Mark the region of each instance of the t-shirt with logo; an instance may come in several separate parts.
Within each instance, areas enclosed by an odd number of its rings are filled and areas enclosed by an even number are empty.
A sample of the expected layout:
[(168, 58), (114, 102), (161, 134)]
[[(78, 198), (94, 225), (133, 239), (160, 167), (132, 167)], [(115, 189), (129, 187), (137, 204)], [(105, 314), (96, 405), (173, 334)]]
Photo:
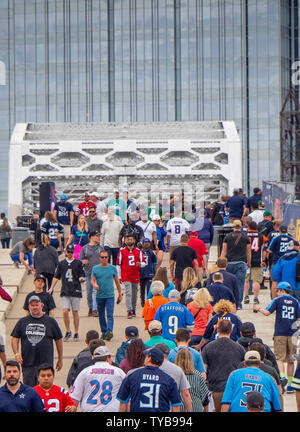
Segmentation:
[(74, 211), (73, 209), (73, 205), (71, 203), (67, 202), (61, 203), (63, 202), (57, 202), (55, 205), (54, 210), (58, 211), (57, 212), (57, 221), (61, 224), (66, 225), (70, 225), (70, 213)]
[(57, 322), (54, 318), (44, 315), (40, 318), (35, 318), (30, 315), (20, 319), (17, 323), (11, 334), (11, 336), (21, 340), (21, 353), (23, 360), (23, 366), (37, 366), (43, 363), (49, 363), (53, 366), (54, 356), (54, 352), (53, 341), (56, 341), (62, 338), (62, 332)]

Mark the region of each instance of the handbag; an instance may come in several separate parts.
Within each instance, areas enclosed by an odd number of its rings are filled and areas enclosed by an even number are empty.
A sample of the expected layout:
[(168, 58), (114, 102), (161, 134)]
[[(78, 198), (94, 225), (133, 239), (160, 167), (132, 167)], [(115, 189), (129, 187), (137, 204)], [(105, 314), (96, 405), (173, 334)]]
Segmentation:
[(79, 256), (82, 248), (81, 243), (80, 245), (82, 239), (83, 233), (81, 233), (80, 239), (79, 243), (74, 246), (74, 257), (75, 259), (79, 259)]

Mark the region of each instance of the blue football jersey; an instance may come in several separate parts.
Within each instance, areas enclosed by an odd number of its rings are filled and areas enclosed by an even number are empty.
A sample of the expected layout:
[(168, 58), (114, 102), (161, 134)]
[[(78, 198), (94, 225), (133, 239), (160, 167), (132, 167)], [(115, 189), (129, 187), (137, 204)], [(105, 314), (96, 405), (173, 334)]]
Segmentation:
[(203, 337), (204, 339), (212, 341), (212, 340), (216, 340), (218, 336), (217, 328), (216, 327), (220, 318), (231, 321), (232, 325), (232, 332), (230, 336), (232, 340), (236, 341), (240, 338), (240, 334), (242, 323), (242, 322), (238, 316), (232, 313), (227, 313), (222, 317), (223, 313), (219, 313), (212, 316), (212, 317), (207, 324)]
[(281, 406), (278, 388), (270, 375), (255, 367), (248, 367), (236, 370), (231, 373), (227, 381), (221, 403), (224, 404), (230, 404), (229, 412), (248, 412), (246, 405), (246, 398), (248, 392), (255, 391), (261, 392), (265, 401), (264, 412), (277, 411), (281, 411)]
[(170, 302), (161, 306), (160, 306), (156, 312), (154, 319), (160, 321), (162, 324), (162, 337), (175, 341), (175, 337), (176, 333), (179, 328), (186, 328), (192, 332), (194, 325), (194, 319), (191, 313), (185, 306), (180, 304), (176, 302)]
[(292, 336), (297, 330), (296, 322), (299, 317), (300, 319), (300, 306), (298, 301), (292, 296), (284, 294), (280, 296), (273, 299), (266, 308), (270, 313), (276, 312), (274, 336)]
[(41, 230), (42, 232), (48, 235), (49, 239), (52, 240), (56, 240), (58, 232), (64, 233), (63, 232), (63, 226), (58, 223), (46, 222), (42, 224)]
[(152, 249), (149, 248), (148, 250), (144, 249), (142, 249), (145, 258), (146, 264), (143, 268), (142, 266), (140, 270), (140, 275), (141, 279), (151, 279), (154, 277), (155, 273), (154, 268), (155, 270), (155, 266), (157, 263), (157, 259)]
[(289, 235), (287, 234), (279, 234), (271, 240), (270, 244), (268, 248), (272, 253), (272, 264), (275, 264), (279, 259), (282, 256), (287, 252), (289, 242), (294, 239)]
[(181, 399), (176, 382), (172, 377), (157, 367), (153, 366), (147, 366), (138, 369), (126, 377), (122, 383), (118, 393), (117, 398), (120, 402), (127, 403), (130, 401), (130, 412), (169, 412), (172, 405), (173, 406), (182, 405)]

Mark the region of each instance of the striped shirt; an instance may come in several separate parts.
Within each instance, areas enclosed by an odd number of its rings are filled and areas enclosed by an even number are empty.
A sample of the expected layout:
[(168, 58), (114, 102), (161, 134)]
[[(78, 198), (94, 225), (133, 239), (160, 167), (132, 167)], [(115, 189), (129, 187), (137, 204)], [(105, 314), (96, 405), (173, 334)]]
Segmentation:
[[(205, 401), (207, 400), (209, 392), (208, 388), (200, 372), (194, 369), (192, 375), (185, 375), (190, 385), (190, 391), (192, 402), (192, 412), (203, 412), (203, 404), (206, 405)], [(184, 406), (182, 406), (180, 411), (184, 412), (185, 410)]]

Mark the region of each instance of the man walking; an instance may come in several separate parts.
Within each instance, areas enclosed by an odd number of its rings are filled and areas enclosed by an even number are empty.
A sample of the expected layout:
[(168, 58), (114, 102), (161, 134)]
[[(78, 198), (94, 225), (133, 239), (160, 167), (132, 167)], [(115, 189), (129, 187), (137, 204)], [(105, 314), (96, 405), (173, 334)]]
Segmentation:
[(91, 283), (91, 279), (92, 271), (93, 267), (99, 264), (99, 255), (102, 250), (104, 250), (102, 246), (100, 246), (100, 232), (96, 231), (91, 231), (89, 234), (89, 243), (82, 248), (80, 252), (79, 258), (82, 262), (85, 274), (86, 291), (88, 307), (89, 307), (88, 316), (92, 316), (96, 317), (98, 316), (96, 300), (96, 294)]
[(297, 321), (300, 321), (300, 306), (298, 301), (293, 297), (291, 295), (292, 287), (286, 282), (280, 282), (277, 286), (277, 291), (278, 297), (275, 297), (266, 308), (262, 308), (255, 304), (252, 308), (266, 316), (270, 315), (274, 312), (276, 312), (274, 333), (274, 352), (280, 372), (281, 379), (285, 377), (284, 363), (287, 362), (287, 379), (288, 381), (287, 392), (294, 392), (291, 386), (294, 369), (294, 362), (293, 355), (296, 354), (296, 346), (293, 341), (293, 337), (297, 330)]
[(144, 351), (145, 359), (145, 367), (139, 368), (125, 378), (118, 393), (117, 398), (120, 402), (120, 412), (127, 412), (129, 408), (128, 403), (130, 399), (130, 412), (179, 412), (182, 404), (181, 399), (176, 382), (173, 378), (162, 370), (160, 368), (164, 361), (164, 355), (162, 351), (154, 347)]
[(188, 245), (189, 238), (187, 234), (183, 234), (180, 239), (180, 246), (174, 249), (170, 256), (170, 273), (172, 280), (175, 284), (175, 288), (179, 290), (181, 289), (181, 284), (183, 277), (183, 273), (186, 267), (190, 267), (194, 268), (196, 274), (198, 277), (199, 271), (198, 257), (195, 250)]
[(146, 265), (145, 258), (142, 251), (135, 247), (135, 237), (131, 234), (127, 234), (125, 237), (125, 247), (121, 248), (118, 255), (117, 262), (117, 267), (120, 283), (124, 283), (125, 286), (126, 298), (127, 318), (130, 319), (136, 316), (137, 293), (138, 289), (138, 285), (140, 281), (140, 268)]
[(233, 274), (237, 277), (238, 283), (239, 294), (238, 305), (238, 309), (242, 309), (242, 305), (244, 289), (244, 286), (247, 268), (251, 268), (251, 245), (250, 240), (246, 233), (241, 232), (242, 224), (240, 220), (235, 220), (233, 224), (233, 232), (226, 235), (224, 239), (223, 244), (221, 255), (222, 258), (227, 258), (228, 265), (227, 266), (227, 271)]
[(119, 218), (115, 214), (114, 210), (109, 209), (107, 215), (107, 219), (102, 225), (100, 242), (104, 249), (108, 251), (109, 255), (109, 262), (112, 261), (111, 264), (116, 265), (117, 258), (121, 245), (120, 232), (123, 226), (123, 224)]
[(74, 329), (74, 341), (79, 341), (79, 318), (80, 302), (82, 295), (81, 283), (85, 283), (85, 275), (82, 263), (80, 260), (74, 258), (74, 245), (69, 245), (66, 249), (66, 259), (60, 261), (57, 267), (49, 293), (52, 293), (57, 282), (61, 279), (62, 282), (60, 295), (62, 299), (63, 319), (66, 331), (64, 339), (65, 342), (70, 339), (71, 335), (69, 312), (72, 310)]
[(63, 228), (64, 244), (65, 245), (66, 245), (70, 236), (71, 232), (71, 227), (73, 226), (74, 216), (74, 212), (73, 205), (69, 202), (67, 200), (67, 195), (63, 193), (63, 194), (60, 195), (60, 201), (58, 201), (55, 205), (53, 213), (54, 213), (55, 218), (59, 224), (61, 224)]
[[(50, 363), (53, 367), (54, 359), (54, 354), (53, 341), (55, 342), (58, 358), (56, 365), (57, 372), (62, 368), (63, 360), (63, 351), (62, 334), (59, 326), (55, 319), (43, 313), (43, 304), (38, 296), (34, 295), (29, 300), (29, 315), (20, 319), (15, 326), (11, 334), (11, 344), (15, 359), (18, 363), (22, 365), (23, 383), (32, 386), (37, 385), (37, 374), (36, 367), (43, 363)], [(21, 353), (19, 349), (21, 344)]]
[(100, 325), (102, 333), (102, 339), (110, 341), (113, 337), (114, 311), (114, 304), (115, 300), (114, 291), (114, 282), (118, 291), (118, 302), (121, 302), (122, 296), (120, 284), (116, 267), (108, 263), (109, 256), (107, 251), (103, 250), (99, 254), (100, 263), (92, 268), (91, 281), (93, 287), (97, 293), (96, 298)]

